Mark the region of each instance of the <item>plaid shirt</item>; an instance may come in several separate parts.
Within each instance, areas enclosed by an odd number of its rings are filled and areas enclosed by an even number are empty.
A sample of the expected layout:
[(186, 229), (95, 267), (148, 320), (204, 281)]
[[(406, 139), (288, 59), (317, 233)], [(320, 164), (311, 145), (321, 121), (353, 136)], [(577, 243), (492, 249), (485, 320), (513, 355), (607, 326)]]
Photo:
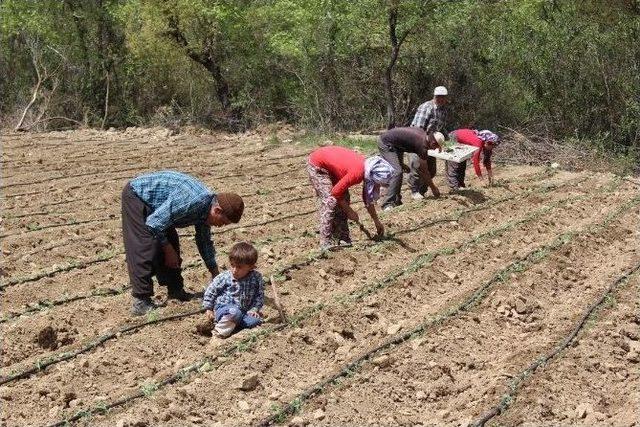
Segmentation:
[(211, 227), (206, 222), (211, 206), (215, 199), (215, 194), (208, 189), (203, 183), (188, 175), (173, 171), (162, 171), (142, 175), (129, 182), (135, 194), (146, 204), (150, 207), (151, 213), (146, 219), (146, 225), (161, 244), (166, 244), (167, 240), (165, 233), (169, 228), (195, 226), (195, 239), (200, 254), (207, 267), (211, 270), (217, 266), (215, 258), (215, 250), (211, 238)]
[(261, 274), (255, 270), (253, 270), (243, 278), (239, 280), (234, 279), (231, 271), (227, 270), (216, 276), (206, 289), (203, 300), (203, 307), (208, 310), (214, 310), (216, 306), (231, 304), (238, 306), (243, 313), (250, 311), (259, 311), (262, 307), (264, 303), (264, 282)]
[(436, 132), (442, 132), (446, 138), (447, 136), (446, 128), (449, 112), (447, 105), (440, 107), (436, 106), (432, 99), (420, 105), (417, 110), (411, 125), (413, 127), (419, 127), (425, 130), (429, 134)]

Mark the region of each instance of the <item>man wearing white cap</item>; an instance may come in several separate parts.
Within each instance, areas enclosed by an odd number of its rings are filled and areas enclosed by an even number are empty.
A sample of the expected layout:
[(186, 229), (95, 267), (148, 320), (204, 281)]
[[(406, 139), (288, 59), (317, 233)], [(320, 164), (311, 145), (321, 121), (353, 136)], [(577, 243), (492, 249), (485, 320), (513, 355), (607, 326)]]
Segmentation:
[[(422, 104), (418, 108), (411, 125), (413, 127), (418, 127), (423, 129), (430, 135), (440, 131), (446, 138), (447, 134), (446, 127), (449, 114), (448, 101), (448, 92), (446, 87), (439, 86), (434, 89), (434, 95), (433, 99)], [(419, 158), (411, 154), (409, 163), (410, 171), (408, 182), (414, 199), (423, 199), (423, 195), (429, 187), (420, 177), (418, 170), (420, 165)], [(427, 160), (428, 171), (432, 179), (436, 173), (436, 159), (430, 156)]]

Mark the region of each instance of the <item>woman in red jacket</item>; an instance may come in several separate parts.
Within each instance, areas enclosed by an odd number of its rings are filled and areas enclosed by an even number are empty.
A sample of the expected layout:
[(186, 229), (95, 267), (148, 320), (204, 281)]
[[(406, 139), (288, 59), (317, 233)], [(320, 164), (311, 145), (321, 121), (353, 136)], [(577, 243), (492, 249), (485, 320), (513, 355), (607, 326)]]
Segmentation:
[(333, 247), (336, 243), (341, 246), (347, 246), (351, 244), (351, 240), (347, 220), (359, 221), (358, 214), (351, 208), (348, 188), (364, 181), (363, 188), (363, 201), (376, 227), (377, 234), (382, 235), (385, 229), (378, 218), (375, 207), (375, 202), (379, 197), (380, 186), (387, 186), (389, 182), (397, 173), (391, 165), (380, 156), (374, 156), (367, 159), (362, 155), (354, 151), (338, 146), (327, 146), (315, 150), (309, 157), (307, 167), (311, 183), (318, 197), (321, 246), (324, 250)]
[[(492, 149), (499, 144), (499, 139), (497, 135), (488, 130), (458, 129), (449, 134), (452, 139), (459, 143), (474, 146), (480, 148), (473, 155), (472, 160), (475, 172), (479, 179), (483, 179), (480, 163), (480, 157), (483, 156), (483, 164), (487, 173), (489, 185), (493, 185), (493, 175), (491, 163)], [(467, 162), (466, 161), (458, 163), (450, 161), (446, 161), (446, 172), (447, 180), (451, 189), (455, 191), (466, 186), (464, 181)]]

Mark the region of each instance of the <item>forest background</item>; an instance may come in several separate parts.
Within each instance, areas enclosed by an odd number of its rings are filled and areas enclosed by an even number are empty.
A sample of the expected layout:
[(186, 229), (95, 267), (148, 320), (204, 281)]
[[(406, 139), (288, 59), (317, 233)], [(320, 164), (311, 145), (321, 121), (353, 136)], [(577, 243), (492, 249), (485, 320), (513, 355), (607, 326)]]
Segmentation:
[(392, 0), (31, 0), (1, 0), (0, 5), (0, 118), (4, 127), (43, 130), (82, 126), (99, 128), (160, 125), (174, 127), (189, 125), (237, 131), (279, 121), (316, 132), (367, 131), (409, 124), (418, 105), (431, 98), (434, 86), (447, 85), (454, 113), (452, 127), (478, 127), (502, 131), (509, 129), (636, 159), (640, 144), (640, 0), (547, 0), (481, 1)]

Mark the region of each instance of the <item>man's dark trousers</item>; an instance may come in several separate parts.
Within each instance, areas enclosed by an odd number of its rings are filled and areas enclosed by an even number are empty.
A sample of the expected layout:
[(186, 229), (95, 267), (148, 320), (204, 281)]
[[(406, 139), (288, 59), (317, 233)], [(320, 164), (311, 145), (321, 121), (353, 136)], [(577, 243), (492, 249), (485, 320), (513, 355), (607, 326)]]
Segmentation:
[[(133, 296), (139, 298), (149, 297), (153, 295), (153, 284), (152, 277), (155, 275), (160, 285), (167, 286), (170, 291), (183, 289), (183, 280), (180, 268), (174, 269), (165, 266), (163, 252), (161, 245), (148, 228), (145, 223), (147, 216), (151, 213), (149, 208), (135, 193), (128, 182), (122, 192), (122, 228), (129, 278)], [(175, 249), (179, 257), (180, 253), (178, 233), (175, 228), (171, 228), (166, 231), (167, 240)]]

